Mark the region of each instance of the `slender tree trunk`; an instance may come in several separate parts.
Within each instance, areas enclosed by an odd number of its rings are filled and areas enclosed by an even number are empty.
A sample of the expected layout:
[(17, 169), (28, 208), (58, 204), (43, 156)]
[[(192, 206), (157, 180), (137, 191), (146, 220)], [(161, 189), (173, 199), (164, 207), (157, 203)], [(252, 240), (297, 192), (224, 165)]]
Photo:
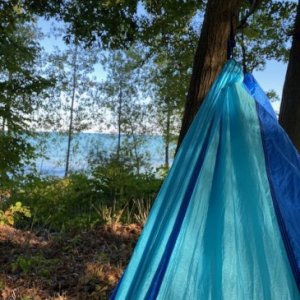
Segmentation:
[(192, 121), (210, 88), (224, 64), (227, 58), (228, 44), (231, 29), (231, 25), (235, 27), (236, 23), (235, 21), (242, 2), (242, 0), (210, 0), (207, 4), (204, 21), (199, 41), (194, 60), (192, 76), (186, 102), (183, 120), (178, 143), (178, 147), (180, 145)]
[(72, 92), (71, 101), (70, 114), (70, 118), (68, 134), (68, 142), (67, 149), (66, 162), (65, 173), (65, 177), (67, 177), (69, 172), (69, 166), (70, 156), (71, 144), (73, 133), (73, 124), (74, 106), (75, 98), (77, 86), (77, 50), (78, 52), (77, 44), (75, 47), (73, 59), (73, 77)]
[(6, 120), (4, 116), (2, 119), (2, 127), (1, 125), (2, 129), (2, 132), (6, 131), (5, 130), (5, 126)]
[[(123, 82), (121, 78), (119, 85), (119, 90), (118, 109), (118, 132), (117, 151), (117, 159), (118, 163), (120, 159), (121, 141), (121, 121), (122, 113), (123, 95), (122, 90)], [(113, 211), (114, 212), (115, 212), (117, 203), (117, 199), (116, 190), (115, 190), (112, 203)], [(122, 192), (120, 189), (120, 194), (119, 200), (121, 200), (121, 196)]]
[(118, 134), (117, 151), (117, 157), (118, 161), (120, 157), (121, 143), (121, 126), (122, 108), (122, 102), (123, 98), (122, 91), (122, 79), (120, 82), (119, 98), (118, 109)]
[(168, 170), (169, 168), (169, 154), (170, 136), (170, 123), (171, 113), (169, 105), (167, 106), (166, 127), (165, 144), (165, 166)]
[(300, 2), (299, 0), (297, 11), (292, 46), (290, 52), (289, 61), (284, 85), (279, 117), (279, 121), (282, 126), (285, 130), (300, 153)]
[(133, 139), (134, 144), (133, 147), (136, 163), (136, 168), (138, 176), (140, 173), (140, 159), (138, 151), (138, 140), (136, 135), (134, 131), (134, 128), (131, 123), (131, 135)]
[(3, 118), (3, 120), (2, 127), (4, 132), (6, 129), (6, 133), (9, 133), (11, 130), (11, 125), (10, 118), (12, 117), (11, 114), (11, 104), (10, 102), (5, 105), (5, 111), (6, 117)]
[[(7, 132), (8, 132), (11, 130), (10, 125), (11, 125), (9, 121), (9, 120), (11, 116), (11, 103), (13, 98), (12, 92), (9, 92), (8, 95), (7, 103), (5, 105), (4, 109), (5, 115), (3, 116), (2, 125), (2, 131), (4, 132), (6, 128)], [(11, 84), (13, 79), (13, 75), (11, 71), (9, 71), (8, 78), (9, 83)]]

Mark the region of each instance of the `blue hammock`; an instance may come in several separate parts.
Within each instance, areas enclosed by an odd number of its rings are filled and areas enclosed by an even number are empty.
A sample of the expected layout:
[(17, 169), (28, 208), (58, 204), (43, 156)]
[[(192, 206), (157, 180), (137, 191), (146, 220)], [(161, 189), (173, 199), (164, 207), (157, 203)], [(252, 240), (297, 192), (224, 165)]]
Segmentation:
[(300, 299), (300, 258), (300, 157), (287, 136), (280, 126), (266, 96), (251, 75), (244, 75), (239, 64), (230, 59), (216, 80), (194, 120), (177, 154), (170, 171), (156, 199), (128, 266), (110, 299), (129, 300), (155, 299), (170, 300), (222, 299), (267, 300)]

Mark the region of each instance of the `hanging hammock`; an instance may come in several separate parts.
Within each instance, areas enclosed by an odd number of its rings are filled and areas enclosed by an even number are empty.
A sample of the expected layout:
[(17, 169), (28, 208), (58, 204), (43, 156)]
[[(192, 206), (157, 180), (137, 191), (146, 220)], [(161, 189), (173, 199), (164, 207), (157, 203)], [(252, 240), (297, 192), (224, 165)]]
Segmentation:
[(128, 266), (110, 299), (131, 300), (153, 299), (172, 300), (220, 299), (267, 300), (300, 299), (298, 287), (300, 287), (300, 157), (283, 130), (279, 125), (273, 110), (267, 98), (252, 76), (248, 74), (244, 76), (240, 66), (233, 60), (229, 60), (213, 85), (191, 126), (175, 158), (171, 169), (156, 199)]

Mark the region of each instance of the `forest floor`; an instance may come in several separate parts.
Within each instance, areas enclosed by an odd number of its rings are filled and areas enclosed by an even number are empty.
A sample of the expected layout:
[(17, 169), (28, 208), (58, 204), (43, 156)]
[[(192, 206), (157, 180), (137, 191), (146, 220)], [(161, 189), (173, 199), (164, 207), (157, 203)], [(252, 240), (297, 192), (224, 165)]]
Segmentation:
[(106, 225), (98, 229), (79, 233), (54, 235), (47, 232), (36, 234), (32, 232), (18, 230), (6, 225), (0, 225), (0, 299), (6, 300), (11, 299), (29, 300), (48, 299), (107, 299), (115, 286), (129, 260), (133, 249), (141, 230), (141, 226), (134, 224), (124, 225), (116, 224), (110, 226)]

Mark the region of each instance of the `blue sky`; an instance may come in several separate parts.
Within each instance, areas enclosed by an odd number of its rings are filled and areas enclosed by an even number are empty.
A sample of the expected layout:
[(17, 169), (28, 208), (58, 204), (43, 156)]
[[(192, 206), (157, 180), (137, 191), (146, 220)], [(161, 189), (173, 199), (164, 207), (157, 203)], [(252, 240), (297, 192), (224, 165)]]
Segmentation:
[(274, 60), (269, 60), (271, 61), (267, 61), (266, 68), (262, 71), (255, 71), (254, 74), (255, 77), (265, 91), (267, 91), (271, 89), (274, 89), (280, 97), (281, 97), (287, 66), (288, 65), (281, 62), (278, 62)]
[[(278, 62), (274, 60), (271, 60), (266, 62), (266, 68), (262, 71), (255, 71), (253, 74), (263, 89), (265, 91), (274, 90), (278, 95), (281, 99), (285, 77), (287, 66), (288, 65), (281, 62)], [(279, 113), (280, 103), (278, 100), (277, 102), (273, 102), (271, 103), (274, 109), (277, 114)]]

